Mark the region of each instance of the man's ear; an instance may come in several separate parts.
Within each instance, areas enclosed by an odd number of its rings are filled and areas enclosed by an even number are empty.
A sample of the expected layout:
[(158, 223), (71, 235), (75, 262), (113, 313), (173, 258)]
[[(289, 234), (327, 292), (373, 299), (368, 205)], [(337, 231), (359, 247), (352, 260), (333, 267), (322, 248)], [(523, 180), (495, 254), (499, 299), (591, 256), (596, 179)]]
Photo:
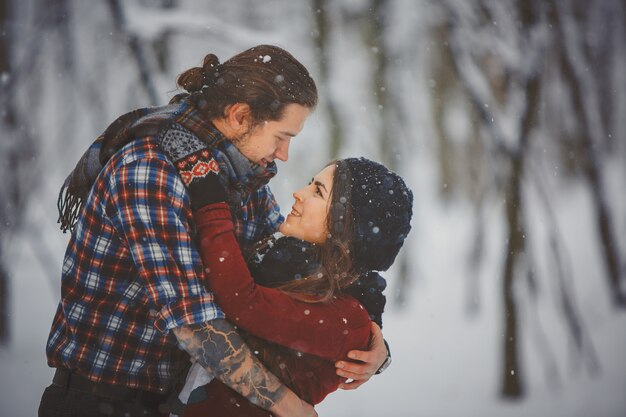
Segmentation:
[(245, 103), (236, 103), (229, 106), (225, 109), (225, 117), (229, 125), (232, 129), (240, 134), (245, 133), (248, 131), (251, 125), (251, 113), (249, 105)]

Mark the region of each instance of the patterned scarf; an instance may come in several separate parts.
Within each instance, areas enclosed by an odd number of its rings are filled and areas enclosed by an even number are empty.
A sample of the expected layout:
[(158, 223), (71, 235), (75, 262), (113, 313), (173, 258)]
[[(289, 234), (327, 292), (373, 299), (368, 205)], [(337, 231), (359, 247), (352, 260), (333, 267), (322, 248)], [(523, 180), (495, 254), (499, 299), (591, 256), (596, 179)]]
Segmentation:
[[(114, 121), (94, 142), (81, 157), (76, 166), (65, 180), (59, 194), (58, 203), (60, 229), (64, 232), (73, 230), (89, 193), (98, 176), (113, 154), (132, 141), (148, 136), (156, 136), (161, 149), (172, 163), (187, 186), (194, 179), (192, 174), (199, 163), (203, 163), (210, 168), (211, 156), (218, 162), (220, 173), (220, 180), (228, 193), (230, 207), (238, 209), (247, 195), (268, 182), (277, 172), (275, 163), (270, 163), (265, 168), (251, 162), (241, 154), (231, 141), (227, 140), (210, 122), (202, 118), (189, 95), (178, 95), (167, 106), (137, 109), (123, 115)], [(197, 162), (192, 155), (200, 157), (201, 161)]]

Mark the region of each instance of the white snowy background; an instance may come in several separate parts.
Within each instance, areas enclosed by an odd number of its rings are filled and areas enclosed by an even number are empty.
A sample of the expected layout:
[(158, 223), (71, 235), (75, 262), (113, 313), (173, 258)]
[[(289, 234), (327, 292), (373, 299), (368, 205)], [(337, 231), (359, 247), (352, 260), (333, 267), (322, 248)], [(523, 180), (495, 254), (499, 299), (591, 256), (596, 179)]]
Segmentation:
[[(320, 416), (483, 416), (626, 417), (626, 310), (614, 300), (597, 221), (597, 197), (581, 166), (586, 157), (593, 158), (601, 175), (601, 196), (609, 211), (622, 293), (626, 291), (626, 96), (625, 7), (624, 1), (429, 1), (425, 0), (255, 1), (151, 1), (3, 0), (3, 42), (10, 45), (9, 66), (2, 69), (2, 133), (0, 151), (4, 212), (0, 254), (8, 279), (8, 337), (0, 347), (0, 416), (35, 416), (42, 391), (50, 383), (53, 372), (46, 364), (44, 346), (59, 297), (61, 262), (68, 238), (56, 226), (56, 197), (63, 179), (88, 144), (120, 113), (152, 103), (146, 85), (152, 86), (158, 105), (175, 94), (175, 75), (200, 63), (206, 53), (216, 53), (221, 60), (258, 43), (273, 43), (288, 49), (309, 68), (320, 86), (321, 104), (292, 145), (289, 163), (281, 163), (273, 187), (283, 208), (291, 206), (291, 192), (303, 184), (333, 156), (331, 123), (342, 127), (337, 156), (363, 156), (386, 161), (405, 177), (415, 196), (413, 228), (399, 262), (385, 275), (389, 283), (383, 334), (392, 347), (393, 366), (356, 391), (338, 391), (316, 408)], [(534, 115), (535, 123), (522, 147), (525, 166), (521, 187), (526, 250), (514, 276), (519, 364), (515, 371), (524, 388), (521, 396), (501, 396), (504, 355), (503, 275), (509, 234), (506, 213), (511, 176), (507, 156), (514, 160), (524, 114)], [(571, 306), (582, 340), (578, 345), (565, 317), (566, 305)], [(526, 112), (532, 80), (542, 80), (538, 101)], [(578, 116), (571, 84), (582, 89), (584, 125)], [(159, 68), (155, 45), (166, 38), (167, 67)], [(521, 22), (527, 6), (535, 16), (526, 32)], [(151, 77), (147, 84), (141, 81), (138, 62), (147, 65)], [(580, 145), (584, 135), (592, 137), (592, 152)], [(21, 116), (7, 123), (7, 108)], [(117, 22), (111, 11), (121, 5)], [(453, 61), (442, 50), (453, 50)], [(383, 73), (382, 85), (374, 79)], [(573, 76), (573, 84), (561, 80)]]

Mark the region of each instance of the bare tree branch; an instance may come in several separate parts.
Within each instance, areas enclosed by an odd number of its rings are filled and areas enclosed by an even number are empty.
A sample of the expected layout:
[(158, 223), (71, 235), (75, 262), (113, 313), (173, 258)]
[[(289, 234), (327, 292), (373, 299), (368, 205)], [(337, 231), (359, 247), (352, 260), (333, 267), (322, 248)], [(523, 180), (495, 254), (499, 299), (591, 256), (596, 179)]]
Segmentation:
[[(540, 81), (538, 67), (541, 63), (540, 59), (544, 42), (536, 33), (541, 31), (541, 11), (535, 12), (530, 5), (519, 7), (516, 14), (503, 12), (502, 8), (509, 10), (520, 4), (502, 4), (495, 2), (479, 3), (481, 16), (466, 3), (452, 1), (446, 4), (449, 15), (448, 27), (451, 34), (449, 43), (455, 67), (464, 88), (480, 115), (490, 139), (489, 146), (507, 162), (505, 193), (505, 217), (508, 225), (506, 254), (502, 280), (502, 294), (504, 306), (504, 324), (502, 382), (502, 396), (515, 398), (523, 395), (524, 389), (519, 363), (518, 316), (514, 287), (516, 276), (524, 264), (525, 242), (527, 234), (523, 212), (525, 206), (522, 191), (530, 132), (536, 125), (536, 111), (539, 101)], [(492, 49), (503, 50), (502, 43), (510, 45), (519, 50), (522, 46), (530, 49), (528, 62), (522, 68), (518, 68), (516, 57), (505, 54), (493, 56)], [(497, 83), (498, 77), (489, 74), (494, 64), (499, 65), (507, 77), (503, 83)], [(504, 129), (505, 125), (513, 126), (515, 129)], [(519, 19), (518, 23), (511, 15)], [(499, 26), (493, 25), (496, 20)]]

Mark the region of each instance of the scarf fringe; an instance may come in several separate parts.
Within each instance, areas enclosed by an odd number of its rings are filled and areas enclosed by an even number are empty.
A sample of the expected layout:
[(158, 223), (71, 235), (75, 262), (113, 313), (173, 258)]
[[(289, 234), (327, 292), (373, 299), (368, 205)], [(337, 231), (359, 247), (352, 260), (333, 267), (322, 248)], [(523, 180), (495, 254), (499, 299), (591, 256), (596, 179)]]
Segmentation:
[(68, 186), (63, 186), (59, 194), (57, 205), (59, 215), (57, 223), (60, 223), (60, 228), (65, 234), (68, 230), (72, 233), (78, 220), (79, 215), (84, 205), (84, 199), (70, 191)]

